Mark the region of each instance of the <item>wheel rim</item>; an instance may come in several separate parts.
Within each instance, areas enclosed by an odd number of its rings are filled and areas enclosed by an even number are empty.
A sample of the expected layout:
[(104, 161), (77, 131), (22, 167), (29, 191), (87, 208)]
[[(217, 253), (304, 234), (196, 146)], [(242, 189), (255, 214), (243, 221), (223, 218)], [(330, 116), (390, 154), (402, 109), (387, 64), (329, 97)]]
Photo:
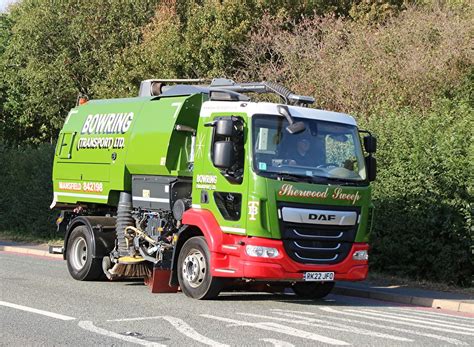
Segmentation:
[(186, 281), (191, 287), (195, 288), (199, 287), (202, 283), (205, 277), (207, 269), (206, 266), (205, 258), (202, 252), (196, 249), (192, 249), (187, 255), (184, 260), (182, 266), (183, 277)]
[(71, 259), (71, 263), (73, 267), (77, 270), (81, 270), (84, 267), (87, 260), (87, 245), (86, 240), (82, 237), (77, 237), (74, 241), (73, 245), (72, 246)]

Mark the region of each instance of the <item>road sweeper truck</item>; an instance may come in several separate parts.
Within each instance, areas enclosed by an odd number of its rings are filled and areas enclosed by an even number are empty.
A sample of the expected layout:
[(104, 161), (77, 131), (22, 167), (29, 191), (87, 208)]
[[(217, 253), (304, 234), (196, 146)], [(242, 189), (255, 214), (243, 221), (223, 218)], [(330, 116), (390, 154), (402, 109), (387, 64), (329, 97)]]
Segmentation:
[[(225, 288), (292, 288), (297, 295), (317, 299), (328, 294), (336, 281), (356, 281), (365, 279), (368, 272), (368, 243), (373, 212), (370, 183), (376, 176), (376, 139), (369, 132), (358, 129), (356, 121), (349, 115), (310, 108), (313, 98), (295, 94), (283, 86), (271, 82), (239, 83), (225, 79), (214, 79), (211, 83), (200, 80), (146, 80), (141, 83), (139, 97), (80, 102), (69, 112), (59, 136), (54, 158), (53, 177), (54, 195), (51, 207), (61, 211), (56, 225), (65, 235), (62, 250), (71, 276), (77, 280), (89, 280), (143, 277), (154, 292), (175, 291), (179, 287), (189, 297), (200, 299), (214, 298)], [(262, 93), (273, 93), (274, 103), (254, 100)]]

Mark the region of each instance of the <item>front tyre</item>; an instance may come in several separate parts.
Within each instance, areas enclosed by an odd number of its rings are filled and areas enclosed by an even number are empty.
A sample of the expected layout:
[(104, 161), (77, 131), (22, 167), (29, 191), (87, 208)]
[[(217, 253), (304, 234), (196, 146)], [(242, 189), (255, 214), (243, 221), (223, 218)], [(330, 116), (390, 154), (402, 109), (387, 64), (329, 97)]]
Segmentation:
[(197, 299), (211, 299), (218, 296), (223, 286), (223, 279), (211, 276), (210, 269), (210, 252), (204, 237), (193, 237), (185, 242), (179, 254), (178, 261), (178, 279), (181, 289), (186, 296)]
[(297, 296), (302, 298), (309, 299), (318, 299), (322, 298), (326, 296), (330, 293), (334, 286), (336, 282), (313, 283), (301, 282), (297, 282), (291, 287)]
[(68, 239), (66, 257), (68, 270), (72, 277), (77, 280), (96, 280), (104, 278), (104, 274), (102, 268), (101, 259), (93, 258), (92, 249), (92, 237), (86, 226), (79, 226), (74, 228)]

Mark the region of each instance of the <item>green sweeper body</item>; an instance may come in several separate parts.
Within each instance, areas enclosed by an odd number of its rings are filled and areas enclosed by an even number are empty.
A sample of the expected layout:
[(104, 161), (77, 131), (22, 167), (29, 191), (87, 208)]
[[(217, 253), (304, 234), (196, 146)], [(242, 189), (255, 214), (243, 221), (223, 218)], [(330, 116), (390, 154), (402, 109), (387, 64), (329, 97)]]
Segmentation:
[[(51, 207), (62, 210), (57, 226), (65, 232), (64, 254), (71, 275), (78, 280), (96, 279), (106, 275), (110, 279), (125, 277), (145, 277), (154, 292), (173, 291), (179, 286), (186, 295), (199, 299), (215, 297), (224, 288), (240, 286), (260, 289), (292, 287), (296, 294), (307, 297), (321, 297), (330, 292), (335, 280), (365, 280), (368, 270), (368, 245), (372, 213), (370, 181), (375, 178), (375, 138), (368, 134), (362, 140), (354, 118), (348, 115), (308, 108), (311, 98), (295, 95), (280, 86), (268, 83), (239, 84), (220, 79), (207, 86), (178, 84), (170, 87), (159, 81), (143, 81), (139, 97), (133, 98), (89, 101), (71, 110), (60, 133), (55, 154), (53, 174), (54, 196)], [(274, 91), (285, 101), (281, 103), (252, 102), (244, 93), (255, 92), (260, 93)]]

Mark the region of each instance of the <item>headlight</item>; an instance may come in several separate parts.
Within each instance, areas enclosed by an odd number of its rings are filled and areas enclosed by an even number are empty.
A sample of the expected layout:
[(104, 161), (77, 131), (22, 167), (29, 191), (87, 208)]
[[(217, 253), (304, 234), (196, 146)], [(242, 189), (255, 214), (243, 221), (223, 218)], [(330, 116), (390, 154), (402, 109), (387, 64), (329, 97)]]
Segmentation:
[(368, 260), (368, 251), (366, 250), (359, 250), (353, 253), (353, 260)]
[(278, 256), (279, 254), (278, 250), (275, 248), (259, 246), (247, 245), (246, 248), (246, 252), (249, 256), (253, 257), (274, 258)]

